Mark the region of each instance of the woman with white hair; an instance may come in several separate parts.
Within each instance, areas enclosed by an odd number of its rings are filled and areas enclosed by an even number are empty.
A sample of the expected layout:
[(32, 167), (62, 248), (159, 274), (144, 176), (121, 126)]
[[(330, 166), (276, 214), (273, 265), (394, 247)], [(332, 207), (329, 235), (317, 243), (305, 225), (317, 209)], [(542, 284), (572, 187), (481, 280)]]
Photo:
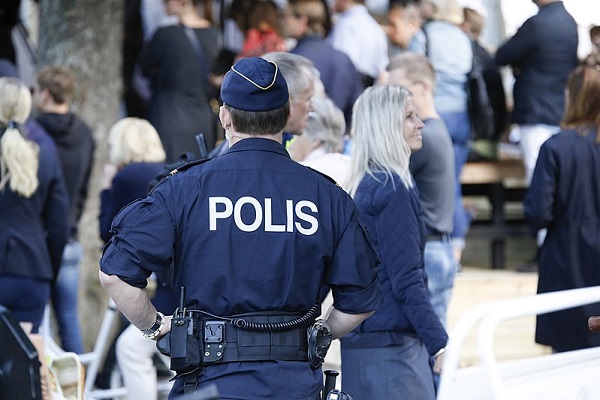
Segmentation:
[(27, 132), (22, 126), (30, 114), (32, 103), (30, 91), (25, 84), (16, 78), (0, 78), (0, 305), (6, 307), (18, 321), (32, 323), (32, 332), (37, 332), (41, 323), (46, 305), (50, 297), (51, 286), (56, 277), (61, 264), (62, 252), (68, 236), (67, 218), (68, 198), (55, 148), (46, 149), (27, 139)]
[[(435, 400), (434, 372), (440, 372), (448, 336), (429, 300), (423, 257), (425, 240), (419, 196), (409, 169), (410, 154), (422, 147), (421, 129), (424, 125), (417, 115), (416, 107), (408, 89), (397, 86), (379, 86), (369, 88), (357, 99), (353, 111), (352, 134), (354, 146), (351, 158), (351, 172), (348, 189), (356, 204), (361, 219), (367, 229), (381, 262), (377, 272), (384, 296), (384, 302), (374, 314), (341, 340), (343, 390), (358, 399), (383, 399), (404, 398), (414, 400)], [(435, 360), (433, 371), (430, 365), (430, 358)]]
[(308, 121), (303, 133), (294, 140), (288, 150), (292, 159), (329, 176), (344, 188), (349, 174), (350, 160), (349, 156), (342, 154), (346, 126), (343, 112), (328, 97), (313, 98), (313, 106), (314, 110), (309, 113)]

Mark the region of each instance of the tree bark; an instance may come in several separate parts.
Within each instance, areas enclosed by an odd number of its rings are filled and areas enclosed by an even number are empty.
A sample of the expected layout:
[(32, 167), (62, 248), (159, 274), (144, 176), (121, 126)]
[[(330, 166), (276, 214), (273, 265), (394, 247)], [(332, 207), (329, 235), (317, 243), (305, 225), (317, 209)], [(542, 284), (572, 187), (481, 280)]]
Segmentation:
[(86, 350), (90, 350), (93, 346), (108, 298), (98, 281), (98, 262), (102, 244), (98, 232), (99, 192), (102, 167), (107, 160), (108, 150), (106, 140), (108, 129), (118, 119), (122, 84), (121, 79), (122, 41), (124, 0), (40, 0), (38, 68), (48, 65), (62, 65), (71, 68), (77, 77), (75, 98), (71, 109), (92, 127), (96, 144), (93, 172), (89, 184), (88, 196), (80, 224), (79, 239), (85, 250), (84, 260), (81, 266), (80, 287), (80, 308), (79, 313), (83, 332)]

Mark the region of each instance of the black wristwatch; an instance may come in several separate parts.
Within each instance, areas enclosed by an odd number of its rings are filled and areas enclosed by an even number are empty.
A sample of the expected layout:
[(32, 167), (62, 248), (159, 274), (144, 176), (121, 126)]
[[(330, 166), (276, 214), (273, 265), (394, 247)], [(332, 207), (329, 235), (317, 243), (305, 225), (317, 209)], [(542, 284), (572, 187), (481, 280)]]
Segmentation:
[(161, 312), (157, 312), (156, 318), (155, 322), (146, 328), (142, 330), (143, 336), (150, 339), (154, 339), (158, 337), (162, 330), (164, 326), (164, 320), (165, 322), (164, 316)]

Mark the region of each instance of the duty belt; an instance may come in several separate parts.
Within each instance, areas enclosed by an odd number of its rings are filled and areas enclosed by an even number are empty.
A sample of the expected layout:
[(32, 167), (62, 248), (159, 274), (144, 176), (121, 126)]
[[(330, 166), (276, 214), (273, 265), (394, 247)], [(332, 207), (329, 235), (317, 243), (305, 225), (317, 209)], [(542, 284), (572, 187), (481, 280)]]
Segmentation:
[[(198, 333), (203, 347), (202, 360), (203, 365), (225, 362), (278, 360), (289, 361), (307, 361), (307, 329), (314, 319), (308, 321), (304, 324), (284, 331), (253, 331), (240, 328), (228, 320), (200, 319)], [(268, 316), (245, 316), (244, 320), (250, 323), (259, 324), (279, 324), (288, 322), (295, 316), (285, 315), (270, 315)]]

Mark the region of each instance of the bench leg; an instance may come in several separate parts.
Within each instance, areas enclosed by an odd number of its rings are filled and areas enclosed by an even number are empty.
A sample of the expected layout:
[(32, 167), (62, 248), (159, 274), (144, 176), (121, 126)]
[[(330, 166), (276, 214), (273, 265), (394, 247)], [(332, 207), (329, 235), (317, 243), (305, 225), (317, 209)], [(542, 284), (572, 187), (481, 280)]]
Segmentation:
[(505, 239), (493, 239), (491, 246), (491, 261), (492, 269), (504, 269), (506, 265), (505, 254), (505, 250), (506, 246)]

